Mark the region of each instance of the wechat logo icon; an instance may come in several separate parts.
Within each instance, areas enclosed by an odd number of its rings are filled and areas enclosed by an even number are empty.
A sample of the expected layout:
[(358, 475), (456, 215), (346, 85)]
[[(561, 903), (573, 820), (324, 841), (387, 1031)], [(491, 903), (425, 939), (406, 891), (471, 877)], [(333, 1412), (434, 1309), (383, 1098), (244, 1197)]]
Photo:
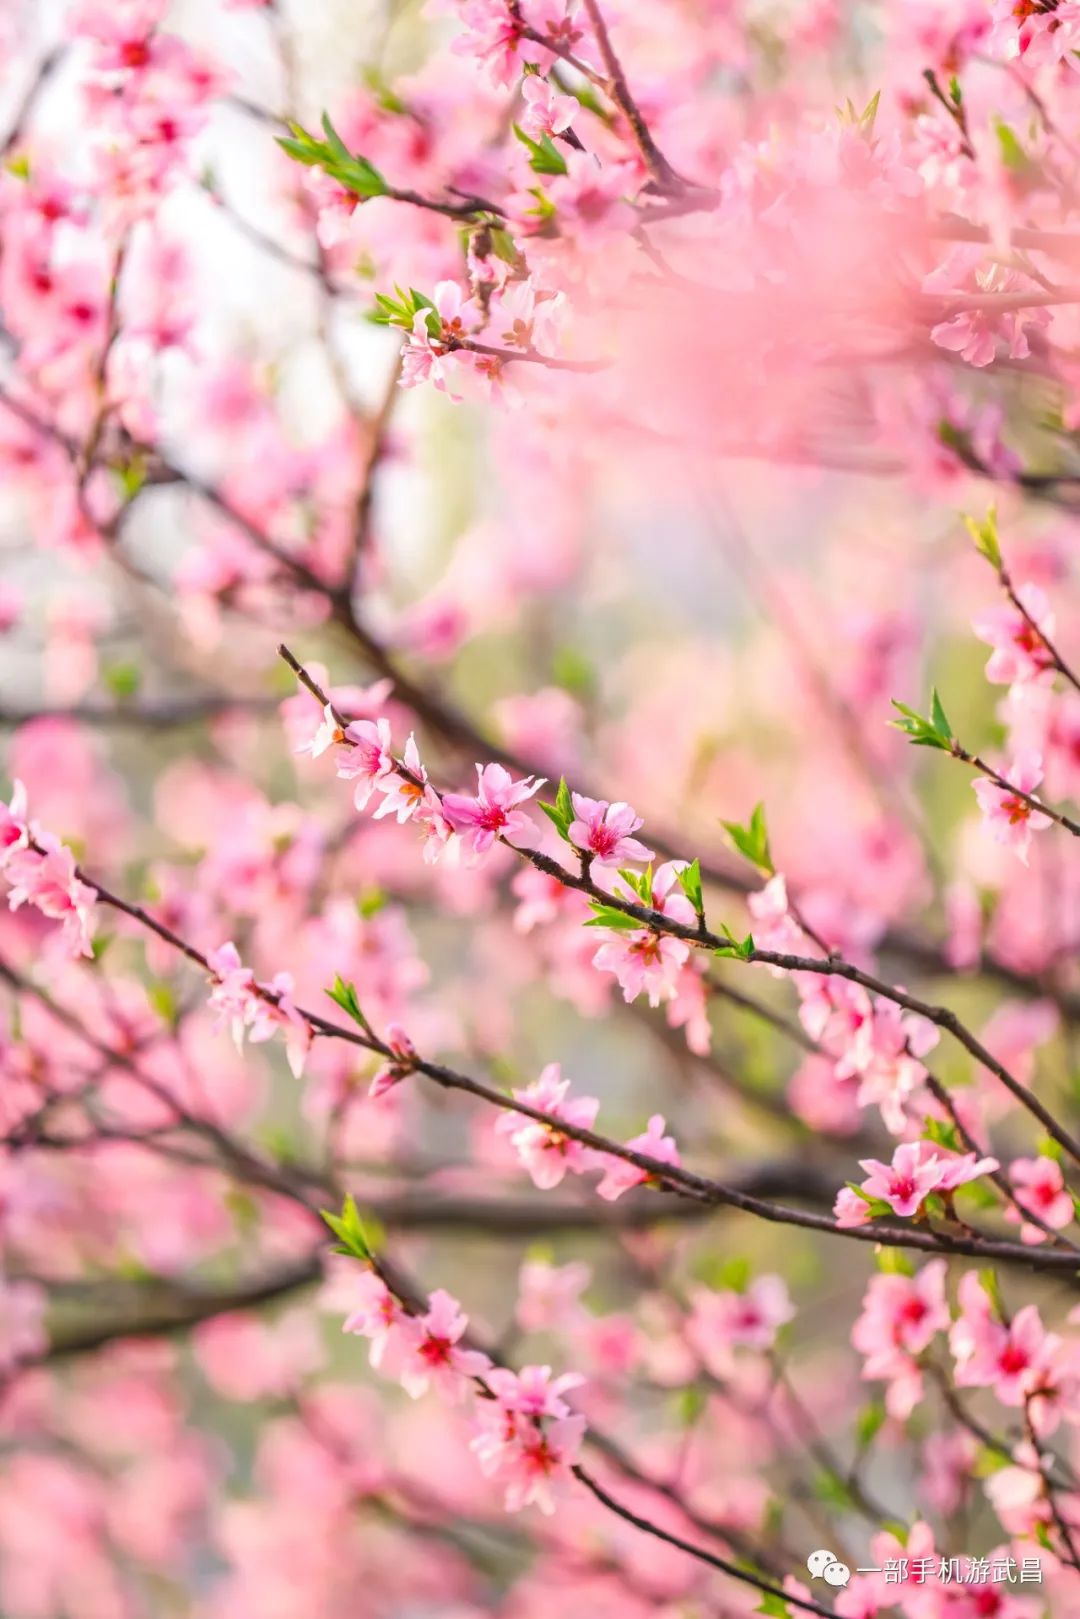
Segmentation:
[(818, 1549), (807, 1558), (807, 1568), (814, 1579), (823, 1579), (833, 1587), (844, 1587), (850, 1581), (851, 1571), (847, 1565), (837, 1559), (834, 1553), (826, 1549)]

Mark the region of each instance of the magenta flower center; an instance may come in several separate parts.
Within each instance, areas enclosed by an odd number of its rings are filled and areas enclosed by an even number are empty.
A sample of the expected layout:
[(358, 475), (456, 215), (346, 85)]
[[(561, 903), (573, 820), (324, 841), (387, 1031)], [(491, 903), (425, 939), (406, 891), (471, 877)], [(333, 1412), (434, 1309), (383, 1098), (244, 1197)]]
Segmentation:
[(429, 1365), (434, 1367), (450, 1364), (452, 1345), (448, 1339), (436, 1336), (428, 1335), (420, 1347), (418, 1352), (422, 1360)]

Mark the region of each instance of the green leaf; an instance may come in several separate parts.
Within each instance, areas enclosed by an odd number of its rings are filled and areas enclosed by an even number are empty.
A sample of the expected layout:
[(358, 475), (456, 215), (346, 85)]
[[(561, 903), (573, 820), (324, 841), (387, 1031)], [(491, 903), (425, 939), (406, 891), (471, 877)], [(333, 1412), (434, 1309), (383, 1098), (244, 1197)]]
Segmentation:
[(677, 873), (677, 879), (682, 891), (693, 907), (696, 914), (700, 917), (704, 913), (701, 870), (699, 858), (695, 858), (689, 866)]
[(523, 264), (522, 256), (508, 231), (500, 227), (489, 226), (487, 229), (492, 251), (496, 257), (514, 268), (518, 268)]
[(937, 692), (934, 688), (931, 693), (931, 715), (929, 719), (894, 699), (892, 705), (902, 717), (889, 723), (909, 737), (914, 745), (930, 747), (943, 751), (952, 751), (953, 735)]
[(555, 827), (562, 839), (569, 842), (569, 828), (576, 817), (569, 788), (564, 777), (560, 781), (555, 803), (551, 804), (539, 800), (539, 806)]
[(321, 122), (327, 140), (317, 140), (299, 124), (289, 123), (289, 137), (277, 137), (277, 143), (293, 160), (307, 166), (318, 166), (344, 188), (363, 200), (386, 194), (390, 188), (381, 174), (362, 154), (351, 154), (325, 113)]
[(735, 822), (721, 821), (722, 825), (733, 845), (750, 862), (769, 875), (773, 875), (775, 870), (772, 859), (765, 819), (764, 805), (760, 803), (754, 808), (748, 823), (744, 826)]
[(546, 134), (537, 141), (528, 136), (516, 122), (513, 126), (514, 134), (530, 152), (530, 166), (534, 172), (544, 175), (566, 175), (568, 171), (567, 163), (554, 144), (550, 136)]
[(595, 914), (583, 924), (588, 927), (600, 927), (623, 931), (642, 931), (644, 924), (620, 911), (596, 901), (591, 902)]
[(875, 122), (880, 102), (880, 91), (877, 91), (862, 112), (858, 112), (850, 97), (845, 98), (844, 106), (834, 109), (841, 124), (856, 129), (868, 140), (872, 140)]
[(340, 975), (336, 975), (333, 986), (324, 992), (355, 1022), (362, 1028), (367, 1035), (373, 1037), (373, 1031), (360, 1006), (355, 987), (351, 982), (344, 981)]
[(651, 908), (653, 904), (653, 869), (651, 863), (644, 873), (637, 873), (628, 868), (619, 868), (619, 876), (641, 903), (646, 906)]
[(340, 1216), (325, 1210), (320, 1211), (321, 1217), (340, 1242), (334, 1250), (369, 1263), (373, 1255), (371, 1247), (363, 1229), (355, 1201), (349, 1194), (345, 1199)]
[(303, 144), (298, 140), (285, 137), (276, 137), (277, 144), (291, 157), (296, 161), (309, 166), (317, 165), (319, 160), (316, 152), (310, 147)]
[(701, 1387), (696, 1385), (689, 1385), (678, 1392), (676, 1399), (676, 1420), (682, 1428), (692, 1428), (699, 1419), (707, 1406), (707, 1395)]
[(712, 1285), (718, 1289), (724, 1289), (740, 1293), (745, 1292), (750, 1282), (752, 1271), (750, 1260), (745, 1256), (732, 1256), (722, 1262), (716, 1271)]
[(552, 677), (556, 683), (574, 696), (587, 697), (594, 689), (596, 681), (595, 669), (584, 651), (571, 645), (564, 645), (556, 650), (552, 658)]
[(953, 734), (946, 717), (936, 688), (932, 688), (931, 695), (931, 719), (937, 733), (951, 742), (953, 739)]
[(1010, 1457), (988, 1447), (984, 1447), (979, 1451), (974, 1460), (971, 1471), (974, 1478), (982, 1480), (993, 1477), (994, 1474), (1012, 1465)]
[(885, 1422), (887, 1413), (883, 1404), (876, 1401), (864, 1407), (858, 1414), (855, 1425), (855, 1436), (859, 1447), (864, 1449), (869, 1446)]
[(963, 1146), (955, 1125), (951, 1122), (936, 1119), (928, 1116), (925, 1120), (925, 1134), (928, 1140), (951, 1151), (962, 1152)]
[(362, 919), (369, 920), (383, 910), (387, 902), (387, 894), (381, 889), (376, 887), (369, 890), (357, 899), (357, 911)]
[(755, 947), (753, 937), (749, 934), (740, 940), (733, 934), (726, 924), (722, 924), (721, 930), (728, 943), (715, 949), (715, 954), (724, 957), (735, 957), (744, 961), (752, 959)]
[(966, 1184), (957, 1189), (957, 1195), (962, 1196), (969, 1205), (988, 1211), (997, 1207), (999, 1202), (999, 1197), (996, 1191), (989, 1185), (981, 1181), (975, 1181)]
[(766, 1615), (768, 1619), (792, 1619), (791, 1609), (786, 1601), (780, 1597), (770, 1592), (765, 1592), (755, 1612), (759, 1614)]
[(327, 138), (327, 143), (332, 153), (340, 162), (347, 163), (350, 159), (350, 154), (331, 122), (328, 114), (324, 112), (321, 119), (322, 127)]
[(1029, 170), (1032, 166), (1031, 161), (1011, 127), (999, 119), (995, 123), (995, 130), (999, 144), (1001, 160), (1004, 168), (1014, 174)]
[(171, 986), (163, 981), (157, 981), (147, 988), (147, 997), (152, 1007), (162, 1021), (175, 1028), (180, 1010), (178, 999)]
[(897, 1274), (911, 1277), (915, 1274), (915, 1267), (907, 1255), (903, 1250), (883, 1247), (876, 1254), (878, 1269), (885, 1274)]
[(986, 518), (981, 522), (969, 516), (965, 516), (965, 524), (978, 552), (987, 560), (996, 571), (1000, 571), (1002, 566), (997, 520), (996, 507), (992, 504), (988, 510)]
[(107, 664), (102, 671), (103, 682), (116, 698), (121, 700), (133, 698), (139, 691), (142, 680), (142, 673), (137, 663), (129, 660)]
[(823, 1469), (814, 1478), (812, 1484), (815, 1497), (825, 1504), (840, 1510), (850, 1508), (852, 1501), (850, 1488), (840, 1476), (831, 1470)]
[(880, 102), (881, 91), (877, 90), (863, 111), (858, 117), (858, 126), (864, 134), (872, 134)]
[(125, 465), (115, 469), (115, 473), (120, 485), (121, 491), (126, 502), (132, 501), (145, 485), (148, 474), (148, 468), (144, 458), (135, 456)]
[(1004, 1310), (999, 1281), (996, 1272), (991, 1268), (985, 1268), (978, 1273), (980, 1283), (990, 1300), (998, 1317), (1004, 1320)]

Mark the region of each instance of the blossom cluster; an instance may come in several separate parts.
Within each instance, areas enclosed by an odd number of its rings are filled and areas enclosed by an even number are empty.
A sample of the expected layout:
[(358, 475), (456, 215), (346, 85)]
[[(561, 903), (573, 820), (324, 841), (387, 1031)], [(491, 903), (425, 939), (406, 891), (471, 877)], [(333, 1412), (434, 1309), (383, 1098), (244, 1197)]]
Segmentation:
[(393, 1379), (415, 1400), (431, 1390), (452, 1404), (471, 1399), (475, 1433), (470, 1444), (485, 1475), (497, 1478), (504, 1487), (506, 1510), (514, 1512), (534, 1503), (546, 1514), (554, 1512), (556, 1490), (566, 1482), (579, 1455), (585, 1430), (585, 1417), (572, 1413), (563, 1396), (585, 1382), (578, 1373), (553, 1376), (550, 1366), (526, 1366), (518, 1373), (494, 1365), (486, 1353), (462, 1345), (469, 1322), (456, 1300), (442, 1288), (433, 1292), (424, 1311), (407, 1309), (375, 1271), (366, 1270), (357, 1281), (358, 1300), (343, 1329), (369, 1339), (371, 1364)]
[(26, 792), (18, 781), (9, 802), (0, 804), (0, 872), (8, 886), (8, 903), (12, 911), (28, 903), (48, 919), (61, 922), (63, 941), (74, 955), (93, 956), (92, 931), (96, 894), (79, 876), (72, 850), (28, 819)]
[[(546, 1191), (559, 1186), (567, 1173), (581, 1174), (597, 1168), (604, 1172), (596, 1190), (601, 1198), (614, 1202), (626, 1191), (650, 1180), (649, 1170), (585, 1144), (558, 1128), (561, 1121), (575, 1130), (592, 1131), (599, 1108), (597, 1097), (570, 1095), (570, 1079), (563, 1079), (559, 1063), (550, 1063), (532, 1085), (513, 1091), (515, 1102), (545, 1113), (559, 1122), (553, 1124), (533, 1120), (512, 1110), (503, 1114), (495, 1128), (507, 1136), (536, 1186)], [(665, 1133), (665, 1121), (662, 1115), (653, 1115), (645, 1131), (626, 1142), (626, 1149), (677, 1167), (681, 1161), (674, 1139)]]
[(309, 1022), (293, 1002), (294, 982), (291, 973), (279, 972), (266, 984), (257, 983), (252, 970), (244, 965), (234, 944), (230, 941), (213, 950), (207, 960), (214, 979), (208, 1004), (216, 1012), (218, 1024), (227, 1023), (237, 1047), (241, 1047), (245, 1038), (256, 1044), (270, 1040), (278, 1031), (283, 1034), (288, 1063), (295, 1078), (302, 1077), (314, 1033)]

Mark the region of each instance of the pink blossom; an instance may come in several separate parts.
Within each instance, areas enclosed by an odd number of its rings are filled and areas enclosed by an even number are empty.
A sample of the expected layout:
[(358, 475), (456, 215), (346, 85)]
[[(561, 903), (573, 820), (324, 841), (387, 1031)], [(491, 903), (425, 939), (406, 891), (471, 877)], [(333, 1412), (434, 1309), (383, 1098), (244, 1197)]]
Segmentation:
[(368, 1094), (374, 1098), (385, 1095), (412, 1072), (417, 1052), (408, 1034), (398, 1024), (391, 1024), (386, 1030), (386, 1044), (390, 1047), (391, 1056), (386, 1066), (375, 1075)]
[[(1053, 1519), (1053, 1512), (1045, 1490), (1042, 1460), (1035, 1445), (1024, 1443), (1015, 1447), (1014, 1455), (1016, 1465), (1000, 1467), (984, 1483), (985, 1492), (998, 1519), (1007, 1533), (1021, 1537), (1035, 1539), (1047, 1533)], [(1035, 1615), (1017, 1614), (1014, 1619), (1038, 1619), (1037, 1609)]]
[(870, 1159), (861, 1161), (861, 1166), (868, 1174), (861, 1187), (868, 1197), (888, 1203), (895, 1214), (907, 1219), (917, 1213), (927, 1196), (935, 1190), (950, 1191), (980, 1175), (998, 1168), (997, 1160), (986, 1158), (977, 1160), (974, 1154), (958, 1155), (938, 1150), (931, 1142), (902, 1143), (894, 1152), (891, 1165)]
[(303, 183), (317, 210), (317, 234), (320, 245), (328, 252), (344, 243), (352, 242), (354, 217), (363, 200), (357, 193), (349, 190), (336, 179), (319, 167), (312, 167), (305, 170)]
[(250, 1003), (254, 994), (255, 981), (253, 971), (243, 965), (235, 945), (230, 941), (210, 952), (207, 959), (215, 980), (207, 1003), (218, 1013), (218, 1022), (227, 1021), (236, 1044), (241, 1045), (250, 1016)]
[(1076, 52), (1080, 49), (1080, 4), (1075, 0), (1060, 0), (1044, 9), (1024, 0), (992, 0), (992, 14), (994, 23), (989, 46), (1008, 60), (1020, 60), (1029, 72), (1063, 62), (1076, 69)]
[(687, 1338), (708, 1370), (721, 1377), (727, 1376), (731, 1369), (733, 1349), (742, 1349), (763, 1353), (773, 1348), (779, 1329), (794, 1318), (796, 1312), (783, 1279), (773, 1274), (756, 1277), (742, 1292), (731, 1289), (719, 1291), (698, 1287), (691, 1294), (692, 1309), (687, 1324)]
[(578, 1415), (540, 1421), (527, 1418), (497, 1402), (483, 1402), (476, 1414), (479, 1431), (470, 1443), (485, 1476), (496, 1476), (506, 1484), (504, 1503), (507, 1511), (517, 1511), (533, 1503), (549, 1516), (555, 1510), (554, 1488), (569, 1481), (571, 1468), (578, 1459), (585, 1431), (585, 1417)]
[[(901, 1274), (877, 1275), (871, 1279), (863, 1303), (863, 1313), (852, 1334), (852, 1342), (865, 1356), (887, 1357), (899, 1350), (912, 1355), (920, 1354), (929, 1344), (936, 1333), (949, 1327), (949, 1315), (945, 1297), (946, 1262), (935, 1258), (912, 1277)], [(876, 1376), (882, 1373), (868, 1371), (867, 1375)]]
[(601, 165), (592, 154), (572, 150), (565, 152), (566, 174), (553, 176), (548, 185), (548, 193), (562, 225), (579, 243), (598, 245), (628, 226), (633, 217), (633, 210), (626, 196), (635, 189), (636, 176), (633, 166), (627, 163)]
[(294, 983), (292, 975), (286, 972), (279, 972), (264, 987), (268, 994), (255, 997), (251, 1010), (249, 1038), (252, 1043), (260, 1043), (270, 1039), (279, 1032), (283, 1034), (287, 1061), (294, 1078), (302, 1078), (314, 1034), (306, 1018), (300, 1012), (293, 1001)]
[(453, 345), (475, 331), (483, 321), (483, 312), (475, 301), (467, 298), (458, 282), (442, 281), (435, 286), (432, 301), (434, 308), (422, 307), (417, 311), (402, 356), (401, 386), (409, 388), (427, 381), (454, 400), (460, 400), (460, 394), (454, 392), (452, 384), (460, 385), (463, 356), (454, 352)]
[[(1061, 1165), (1054, 1159), (1041, 1155), (1035, 1158), (1014, 1160), (1009, 1166), (1008, 1174), (1020, 1206), (1038, 1216), (1045, 1225), (1059, 1231), (1070, 1225), (1076, 1216), (1072, 1194), (1065, 1185)], [(1033, 1245), (1046, 1241), (1046, 1232), (1030, 1222), (1022, 1222), (1020, 1235), (1023, 1242)], [(1006, 1219), (1015, 1224), (1022, 1218), (1017, 1209), (1010, 1205), (1005, 1212)]]
[(633, 863), (647, 863), (652, 857), (652, 852), (631, 835), (642, 826), (643, 821), (627, 803), (598, 801), (573, 792), (571, 796), (575, 817), (568, 827), (569, 840), (574, 846), (591, 855), (599, 865), (617, 866)]
[(916, 1360), (938, 1332), (949, 1327), (949, 1314), (945, 1296), (945, 1261), (933, 1260), (912, 1277), (900, 1274), (885, 1274), (872, 1277), (864, 1297), (862, 1313), (852, 1329), (851, 1343), (864, 1357), (863, 1378), (888, 1381), (887, 1407), (892, 1415), (904, 1419), (922, 1396), (922, 1380)]
[(4, 873), (10, 885), (9, 906), (13, 911), (28, 901), (47, 918), (63, 922), (63, 939), (76, 955), (93, 956), (91, 936), (96, 897), (94, 890), (79, 878), (72, 851), (47, 834), (37, 833), (37, 847), (10, 846), (4, 862)]
[(446, 349), (440, 338), (433, 336), (429, 324), (429, 311), (422, 309), (417, 312), (402, 352), (400, 385), (404, 388), (413, 388), (427, 382), (456, 402), (460, 402), (462, 396), (454, 391), (453, 385), (461, 364), (460, 358)]
[(599, 970), (613, 973), (623, 991), (624, 999), (630, 1003), (644, 992), (648, 994), (650, 1005), (655, 1006), (676, 994), (680, 974), (690, 955), (690, 945), (681, 940), (642, 930), (634, 933), (619, 933), (598, 948), (593, 958), (593, 964)]
[(559, 330), (567, 313), (566, 298), (562, 292), (549, 293), (539, 290), (532, 278), (524, 280), (510, 281), (493, 295), (489, 308), (489, 339), (510, 350), (553, 352), (557, 345)]
[(522, 82), (521, 93), (525, 108), (520, 121), (521, 128), (534, 139), (560, 134), (569, 129), (579, 109), (579, 104), (575, 97), (557, 93), (546, 79), (537, 74), (527, 74)]
[(915, 1214), (942, 1178), (936, 1161), (922, 1162), (918, 1144), (913, 1141), (895, 1149), (890, 1165), (873, 1158), (861, 1159), (861, 1166), (867, 1172), (863, 1188), (867, 1195), (887, 1203), (894, 1213), (906, 1218)]
[[(614, 974), (628, 1003), (645, 991), (653, 1007), (677, 995), (681, 971), (690, 958), (691, 948), (687, 941), (644, 929), (616, 932), (594, 953), (593, 962), (596, 969)], [(678, 873), (687, 862), (669, 862), (658, 868), (652, 881), (652, 910), (691, 927), (695, 920), (694, 909), (678, 885)], [(639, 896), (620, 884), (616, 891), (624, 898), (640, 903)]]
[(207, 959), (214, 977), (208, 1003), (218, 1015), (218, 1023), (228, 1021), (234, 1042), (240, 1048), (246, 1035), (253, 1043), (265, 1042), (278, 1032), (283, 1033), (288, 1063), (294, 1077), (301, 1078), (312, 1041), (312, 1028), (293, 1002), (293, 979), (289, 973), (279, 973), (266, 985), (258, 984), (251, 969), (244, 966), (233, 943), (229, 942), (212, 951)]
[(371, 1342), (370, 1361), (372, 1366), (379, 1368), (405, 1317), (401, 1306), (380, 1278), (372, 1270), (362, 1270), (352, 1286), (357, 1296), (355, 1306), (344, 1322), (343, 1331), (368, 1338)]
[(468, 1319), (455, 1299), (443, 1289), (437, 1289), (430, 1296), (428, 1311), (421, 1317), (406, 1317), (401, 1327), (403, 1355), (398, 1379), (410, 1397), (417, 1398), (433, 1387), (446, 1398), (455, 1401), (463, 1397), (471, 1380), (484, 1374), (491, 1365), (490, 1358), (480, 1352), (458, 1346), (467, 1329)]
[(340, 778), (357, 782), (354, 791), (354, 803), (357, 810), (364, 810), (374, 791), (397, 768), (391, 751), (392, 745), (389, 721), (384, 718), (354, 721), (346, 727), (344, 735), (347, 746), (338, 755), (337, 774)]
[(496, 1368), (485, 1375), (485, 1380), (505, 1409), (535, 1420), (546, 1418), (562, 1419), (570, 1414), (570, 1408), (562, 1397), (567, 1391), (584, 1385), (585, 1379), (581, 1374), (570, 1372), (553, 1378), (551, 1366), (528, 1365), (518, 1373), (502, 1368)]
[(492, 81), (499, 85), (508, 85), (520, 70), (519, 50), (521, 41), (520, 26), (506, 0), (462, 0), (456, 4), (444, 4), (443, 8), (451, 11), (464, 30), (452, 43), (454, 53), (473, 57), (487, 66)]
[(429, 784), (425, 788), (422, 802), (414, 818), (419, 825), (423, 842), (423, 860), (425, 864), (436, 864), (446, 855), (449, 859), (457, 854), (461, 845), (455, 834), (455, 830), (444, 811), (444, 802)]
[(576, 1322), (583, 1313), (579, 1300), (591, 1277), (590, 1267), (579, 1261), (573, 1261), (559, 1267), (537, 1259), (524, 1261), (520, 1270), (516, 1319), (523, 1332), (564, 1330)]
[(1031, 795), (1041, 782), (1043, 773), (1041, 756), (1033, 753), (1019, 755), (1003, 778), (1016, 793), (986, 777), (978, 777), (972, 784), (986, 825), (997, 843), (1013, 850), (1024, 865), (1028, 864), (1032, 833), (1047, 829), (1052, 823), (1049, 817), (1018, 796), (1018, 792)]
[(16, 851), (25, 847), (30, 835), (27, 817), (27, 792), (22, 782), (16, 779), (10, 801), (6, 804), (0, 801), (0, 871), (5, 866)]
[[(497, 1120), (496, 1129), (509, 1137), (536, 1186), (547, 1191), (559, 1185), (567, 1172), (580, 1173), (593, 1166), (597, 1158), (596, 1151), (565, 1135), (556, 1128), (507, 1110)], [(560, 1064), (552, 1063), (545, 1067), (537, 1080), (525, 1088), (514, 1092), (515, 1100), (564, 1121), (577, 1129), (593, 1129), (600, 1102), (595, 1097), (569, 1097), (570, 1081), (562, 1078)]]
[(839, 1190), (833, 1206), (833, 1210), (837, 1225), (845, 1230), (868, 1224), (874, 1217), (869, 1201), (852, 1188), (845, 1186)]
[(535, 823), (518, 806), (532, 797), (544, 784), (543, 780), (531, 777), (515, 782), (504, 766), (498, 764), (477, 765), (478, 789), (476, 797), (461, 794), (445, 794), (442, 800), (442, 811), (451, 828), (461, 836), (467, 848), (477, 857), (487, 854), (498, 838), (517, 848), (528, 849), (535, 848), (540, 838)]
[(475, 299), (468, 297), (458, 281), (442, 280), (434, 288), (432, 301), (441, 326), (441, 341), (448, 342), (465, 338), (483, 323), (484, 316), (482, 307)]
[(319, 757), (332, 746), (343, 743), (346, 738), (346, 732), (336, 717), (331, 704), (327, 703), (322, 710), (322, 719), (315, 732), (306, 742), (295, 748), (296, 753), (308, 753), (314, 758)]
[[(777, 874), (768, 881), (761, 890), (748, 896), (747, 905), (753, 920), (753, 934), (755, 943), (759, 948), (778, 954), (797, 954), (803, 946), (803, 932), (790, 912), (786, 880), (782, 874)], [(783, 976), (784, 969), (770, 968), (774, 976)]]
[(925, 1160), (936, 1159), (940, 1169), (939, 1189), (946, 1192), (952, 1191), (1000, 1168), (999, 1162), (991, 1157), (979, 1157), (974, 1151), (955, 1153), (934, 1143), (925, 1141), (918, 1144)]
[(373, 814), (376, 820), (393, 815), (401, 826), (413, 818), (423, 818), (428, 800), (427, 773), (421, 762), (414, 734), (410, 732), (402, 756), (405, 771), (397, 770), (378, 779), (375, 786), (382, 795), (382, 801)]
[(860, 1106), (877, 1105), (887, 1129), (898, 1134), (906, 1124), (906, 1110), (923, 1087), (927, 1072), (920, 1058), (936, 1045), (940, 1034), (932, 1023), (883, 999), (872, 1001), (859, 986), (842, 985), (819, 977), (818, 986), (806, 985), (802, 977), (797, 981), (803, 1004), (800, 1015), (805, 1026), (829, 1050), (837, 1053), (836, 1076), (841, 1079), (855, 1077), (860, 1081), (857, 1099)]
[(986, 667), (987, 678), (992, 682), (1010, 685), (1036, 681), (1053, 669), (1053, 659), (1047, 647), (1047, 638), (1053, 638), (1055, 622), (1046, 593), (1032, 582), (1018, 586), (1016, 594), (1025, 609), (1023, 613), (1010, 603), (1001, 603), (974, 621), (974, 632), (994, 649)]
[(515, 930), (526, 934), (557, 921), (566, 910), (577, 907), (581, 897), (567, 889), (557, 876), (553, 876), (530, 865), (525, 865), (512, 879), (511, 888), (519, 903), (514, 914)]
[(955, 1380), (959, 1387), (990, 1387), (1003, 1405), (1018, 1406), (1033, 1392), (1050, 1365), (1061, 1340), (1045, 1332), (1036, 1305), (1024, 1306), (1007, 1326), (995, 1317), (992, 1304), (976, 1273), (968, 1271), (959, 1283), (960, 1316), (950, 1330), (950, 1347), (956, 1362)]
[[(629, 1149), (652, 1158), (662, 1163), (677, 1167), (682, 1163), (674, 1138), (665, 1134), (665, 1119), (658, 1114), (650, 1117), (646, 1131), (628, 1141), (626, 1145)], [(608, 1201), (615, 1201), (626, 1191), (651, 1179), (650, 1172), (625, 1160), (609, 1158), (604, 1176), (597, 1188), (598, 1195)]]

